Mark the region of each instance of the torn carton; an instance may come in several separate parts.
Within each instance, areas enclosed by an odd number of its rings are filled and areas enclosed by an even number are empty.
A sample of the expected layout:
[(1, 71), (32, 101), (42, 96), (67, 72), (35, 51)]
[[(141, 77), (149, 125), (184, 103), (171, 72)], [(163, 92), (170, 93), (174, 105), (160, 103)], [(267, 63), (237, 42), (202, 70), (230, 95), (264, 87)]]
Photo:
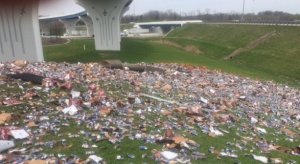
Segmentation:
[(29, 137), (29, 134), (23, 129), (18, 129), (16, 130), (11, 130), (10, 132), (12, 136), (16, 139), (24, 139)]
[(0, 115), (0, 125), (10, 121), (12, 117), (13, 116), (9, 113), (3, 113), (1, 114)]

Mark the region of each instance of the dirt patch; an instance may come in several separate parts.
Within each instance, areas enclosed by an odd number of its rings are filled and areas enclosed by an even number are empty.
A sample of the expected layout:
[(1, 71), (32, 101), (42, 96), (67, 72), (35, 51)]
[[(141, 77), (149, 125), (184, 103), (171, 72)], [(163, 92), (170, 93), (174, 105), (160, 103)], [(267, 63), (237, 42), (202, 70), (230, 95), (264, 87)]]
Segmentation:
[(250, 42), (246, 47), (240, 48), (236, 50), (229, 55), (224, 58), (224, 60), (228, 60), (233, 58), (233, 57), (237, 56), (242, 53), (246, 51), (247, 51), (251, 50), (255, 48), (261, 44), (265, 42), (271, 38), (275, 36), (276, 36), (276, 32), (274, 31), (269, 33), (268, 33), (260, 37), (254, 41)]
[(55, 38), (42, 38), (42, 42), (43, 46), (46, 46), (59, 45), (65, 44), (69, 42), (69, 40), (64, 38), (59, 38), (53, 37)]
[(199, 54), (203, 54), (204, 53), (195, 46), (193, 45), (189, 45), (185, 47), (184, 50), (188, 52), (192, 52), (191, 53), (199, 55)]
[(154, 40), (156, 41), (152, 41), (152, 42), (161, 44), (171, 46), (171, 47), (182, 48), (182, 46), (174, 42), (173, 42), (166, 40)]
[(174, 42), (166, 40), (154, 40), (156, 41), (152, 41), (152, 42), (161, 44), (173, 47), (178, 48), (185, 51), (190, 53), (200, 55), (198, 54), (202, 54), (204, 53), (195, 46), (193, 45), (188, 45), (184, 47)]

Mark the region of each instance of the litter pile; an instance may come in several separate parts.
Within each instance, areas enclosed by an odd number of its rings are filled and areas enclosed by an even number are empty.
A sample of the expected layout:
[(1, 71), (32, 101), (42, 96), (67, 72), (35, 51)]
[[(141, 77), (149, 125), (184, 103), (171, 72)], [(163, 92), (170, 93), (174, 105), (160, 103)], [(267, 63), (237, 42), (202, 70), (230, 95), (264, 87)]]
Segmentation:
[(271, 82), (261, 82), (199, 67), (171, 64), (155, 64), (150, 66), (164, 71), (135, 72), (128, 69), (111, 69), (96, 63), (83, 64), (53, 63), (29, 63), (22, 61), (0, 64), (0, 130), (0, 163), (85, 163), (112, 163), (116, 160), (127, 163), (159, 162), (166, 163), (198, 163), (195, 161), (216, 162), (240, 162), (247, 161), (267, 163), (299, 163), (300, 149), (300, 91), (290, 87), (278, 85)]

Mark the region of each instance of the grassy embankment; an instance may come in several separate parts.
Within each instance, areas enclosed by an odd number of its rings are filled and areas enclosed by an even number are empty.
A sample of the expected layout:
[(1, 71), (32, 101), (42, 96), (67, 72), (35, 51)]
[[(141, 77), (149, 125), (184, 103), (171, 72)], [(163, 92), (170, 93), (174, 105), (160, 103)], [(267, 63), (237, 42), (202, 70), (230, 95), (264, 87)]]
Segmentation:
[[(183, 28), (173, 31), (166, 38), (146, 39), (123, 39), (122, 44), (122, 51), (118, 52), (103, 52), (95, 51), (93, 40), (73, 40), (70, 44), (66, 45), (49, 47), (45, 48), (46, 61), (69, 62), (89, 62), (100, 61), (106, 59), (119, 59), (125, 62), (144, 62), (148, 63), (159, 62), (167, 62), (186, 63), (196, 65), (202, 65), (210, 68), (217, 69), (228, 72), (260, 79), (273, 80), (277, 82), (300, 86), (300, 46), (300, 27), (264, 26), (240, 25), (189, 25)], [(254, 48), (247, 49), (228, 61), (223, 59), (239, 48), (244, 48), (270, 32), (275, 32), (275, 35), (266, 40), (257, 43)], [(202, 53), (194, 53), (185, 49), (185, 47), (191, 47)], [(82, 50), (85, 44), (86, 50)]]

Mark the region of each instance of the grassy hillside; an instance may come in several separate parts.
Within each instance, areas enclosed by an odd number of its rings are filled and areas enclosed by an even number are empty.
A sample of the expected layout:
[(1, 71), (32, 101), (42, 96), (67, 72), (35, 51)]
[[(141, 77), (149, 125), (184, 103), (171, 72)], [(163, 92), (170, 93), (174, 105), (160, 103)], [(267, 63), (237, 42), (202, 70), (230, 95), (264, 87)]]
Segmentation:
[[(186, 45), (190, 44), (195, 45), (200, 49), (207, 58), (218, 60), (241, 70), (252, 70), (254, 76), (264, 77), (274, 79), (277, 81), (284, 82), (288, 81), (294, 84), (299, 84), (300, 76), (300, 27), (268, 26), (233, 25), (190, 25), (172, 32), (167, 39), (182, 45)], [(268, 40), (259, 44), (257, 47), (248, 51), (244, 52), (228, 61), (224, 61), (223, 58), (239, 48), (245, 47), (251, 42), (264, 35), (274, 31), (275, 31), (276, 35)]]
[[(203, 65), (215, 69), (261, 79), (273, 80), (282, 83), (286, 83), (293, 85), (300, 86), (300, 46), (300, 27), (294, 27), (258, 26), (244, 25), (189, 25), (181, 29), (176, 30), (169, 34), (167, 38), (147, 39), (122, 39), (122, 52), (100, 52), (94, 50), (94, 44), (93, 40), (74, 40), (68, 45), (45, 47), (45, 57), (47, 61), (86, 62), (100, 61), (106, 59), (119, 59), (126, 62), (145, 62), (149, 63), (156, 62), (166, 62), (187, 63), (195, 65)], [(255, 48), (245, 51), (230, 60), (224, 60), (224, 58), (236, 50), (245, 47), (265, 34), (276, 31), (275, 36), (268, 40), (258, 44)], [(202, 53), (192, 53), (195, 48)], [(85, 44), (86, 50), (82, 50)], [(188, 47), (192, 47), (192, 51), (190, 51)]]

